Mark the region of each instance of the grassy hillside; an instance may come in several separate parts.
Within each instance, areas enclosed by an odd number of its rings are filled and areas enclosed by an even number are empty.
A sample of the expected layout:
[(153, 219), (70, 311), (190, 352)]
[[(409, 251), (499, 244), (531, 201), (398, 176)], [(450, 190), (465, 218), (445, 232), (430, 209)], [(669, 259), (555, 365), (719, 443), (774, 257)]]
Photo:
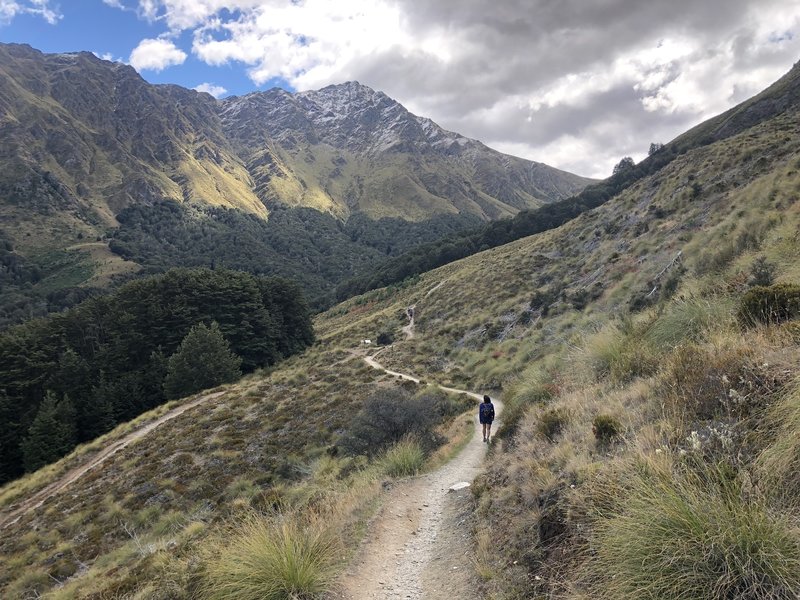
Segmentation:
[(643, 179), (610, 202), (553, 231), (491, 250), (424, 275), (399, 303), (380, 303), (381, 291), (347, 303), (324, 316), (332, 341), (355, 337), (350, 315), (374, 298), (375, 319), (387, 318), (414, 302), (418, 337), (395, 346), (382, 360), (398, 368), (408, 365), (428, 378), (479, 388), (498, 388), (507, 406), (501, 443), (475, 489), (475, 548), (487, 598), (795, 598), (800, 592), (800, 490), (797, 486), (799, 341), (796, 323), (747, 326), (738, 314), (744, 295), (756, 281), (799, 283), (800, 143), (795, 134), (800, 118), (790, 111), (725, 140), (687, 153), (653, 176)]
[[(320, 564), (341, 572), (380, 496), (388, 470), (379, 457), (348, 456), (343, 443), (370, 397), (399, 398), (410, 404), (419, 392), (371, 370), (352, 352), (363, 338), (389, 331), (399, 341), (380, 355), (383, 363), (433, 381), (498, 392), (506, 403), (505, 422), (487, 468), (474, 487), (476, 568), (487, 598), (690, 598), (791, 599), (800, 596), (800, 430), (798, 373), (800, 350), (797, 321), (753, 323), (739, 309), (755, 283), (800, 284), (800, 115), (791, 109), (727, 138), (687, 152), (600, 207), (559, 228), (472, 256), (420, 276), (417, 280), (349, 300), (316, 318), (317, 346), (272, 371), (256, 373), (123, 450), (93, 472), (2, 531), (0, 590), (6, 596), (180, 598), (205, 594), (222, 557), (247, 547), (252, 519), (266, 524), (269, 539), (302, 539), (323, 558)], [(0, 491), (0, 514), (137, 425), (132, 423)], [(415, 306), (416, 336), (402, 340), (407, 306)], [(790, 314), (800, 315), (797, 293), (788, 288)], [(440, 425), (456, 440), (464, 422)], [(438, 399), (450, 416), (459, 409), (455, 399)], [(143, 423), (171, 407), (140, 417)]]

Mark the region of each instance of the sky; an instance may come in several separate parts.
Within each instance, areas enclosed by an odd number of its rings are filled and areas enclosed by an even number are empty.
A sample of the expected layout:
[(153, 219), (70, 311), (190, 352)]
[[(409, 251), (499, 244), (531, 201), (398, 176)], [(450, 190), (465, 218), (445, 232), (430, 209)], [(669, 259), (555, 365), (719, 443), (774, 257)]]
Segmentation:
[(98, 0), (0, 0), (0, 41), (26, 43), (45, 52), (91, 51), (103, 58), (128, 63), (151, 83), (173, 83), (225, 97), (278, 86), (296, 92), (354, 80), (386, 93), (414, 113), (432, 119), (445, 128), (479, 140), (496, 149), (590, 177), (606, 177), (623, 156), (643, 159), (651, 142), (666, 143), (685, 130), (759, 92), (788, 71), (800, 57), (800, 0)]

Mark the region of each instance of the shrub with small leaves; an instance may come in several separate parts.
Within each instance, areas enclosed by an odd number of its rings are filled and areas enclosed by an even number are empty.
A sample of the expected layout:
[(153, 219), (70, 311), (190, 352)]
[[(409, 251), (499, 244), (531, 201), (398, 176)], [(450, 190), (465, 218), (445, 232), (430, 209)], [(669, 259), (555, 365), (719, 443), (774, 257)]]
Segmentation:
[(751, 287), (756, 286), (769, 286), (773, 284), (775, 269), (775, 265), (767, 261), (766, 257), (762, 255), (756, 258), (750, 269), (750, 275), (748, 279), (748, 283)]
[(408, 435), (413, 435), (426, 451), (430, 451), (442, 443), (441, 437), (435, 432), (435, 428), (450, 411), (454, 409), (446, 396), (426, 393), (419, 396), (412, 396), (401, 389), (389, 389), (375, 394), (368, 398), (360, 412), (355, 415), (346, 434), (340, 440), (339, 445), (347, 454), (374, 456)]
[(391, 332), (387, 331), (383, 331), (378, 334), (376, 340), (377, 344), (381, 346), (386, 346), (390, 345), (394, 342), (394, 338)]
[(568, 417), (564, 411), (557, 409), (548, 409), (541, 414), (537, 426), (537, 431), (549, 441), (553, 441), (556, 436), (561, 433), (564, 427), (568, 421)]
[(785, 283), (780, 283), (769, 287), (759, 286), (754, 287), (742, 296), (740, 303), (738, 315), (740, 321), (745, 325), (751, 326), (760, 323), (780, 323), (800, 317), (800, 285)]
[(622, 431), (622, 426), (618, 420), (613, 416), (600, 414), (596, 416), (593, 421), (592, 427), (592, 431), (597, 441), (602, 444), (607, 444), (619, 437)]

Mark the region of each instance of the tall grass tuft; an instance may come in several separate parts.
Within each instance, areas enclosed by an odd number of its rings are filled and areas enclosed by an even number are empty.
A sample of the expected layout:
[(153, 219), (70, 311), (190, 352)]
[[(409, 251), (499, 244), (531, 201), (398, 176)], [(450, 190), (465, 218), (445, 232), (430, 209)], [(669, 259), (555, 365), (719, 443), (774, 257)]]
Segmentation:
[(425, 455), (421, 446), (418, 441), (411, 437), (405, 437), (389, 449), (382, 458), (382, 462), (385, 473), (391, 477), (403, 477), (415, 475), (421, 470), (425, 460)]
[(558, 394), (558, 387), (555, 381), (555, 374), (550, 372), (541, 365), (537, 364), (526, 369), (512, 385), (505, 395), (505, 405), (502, 424), (496, 434), (499, 439), (510, 439), (515, 434), (526, 411), (536, 404), (548, 402)]
[(226, 536), (207, 542), (202, 597), (211, 600), (288, 600), (320, 598), (330, 590), (336, 575), (334, 567), (337, 556), (337, 545), (334, 537), (318, 522), (299, 519), (291, 515), (278, 515), (271, 517), (252, 513), (230, 529)]
[(757, 462), (761, 478), (770, 494), (780, 500), (782, 504), (800, 508), (800, 384), (782, 401), (771, 407), (768, 422), (768, 427), (775, 427), (777, 434), (774, 440), (760, 455)]
[(712, 467), (702, 467), (702, 473), (674, 475), (666, 471), (654, 472), (644, 467), (631, 481), (628, 496), (622, 500), (617, 513), (596, 523), (592, 544), (596, 553), (589, 566), (596, 597), (619, 600), (647, 598), (654, 600), (734, 599), (747, 600), (772, 600), (797, 598), (800, 593), (800, 538), (797, 526), (784, 516), (770, 512), (761, 500), (748, 499), (739, 485), (726, 474)]
[(711, 302), (706, 300), (694, 299), (679, 300), (671, 303), (652, 325), (647, 329), (646, 339), (659, 349), (665, 349), (673, 347), (685, 342), (699, 342), (713, 329), (729, 326), (733, 324), (732, 309), (731, 303), (718, 298)]
[(640, 327), (630, 322), (623, 322), (616, 325), (607, 326), (588, 338), (583, 353), (584, 358), (598, 379), (608, 378), (613, 382), (619, 384), (628, 382), (637, 377), (652, 375), (658, 367), (658, 357), (640, 331)]

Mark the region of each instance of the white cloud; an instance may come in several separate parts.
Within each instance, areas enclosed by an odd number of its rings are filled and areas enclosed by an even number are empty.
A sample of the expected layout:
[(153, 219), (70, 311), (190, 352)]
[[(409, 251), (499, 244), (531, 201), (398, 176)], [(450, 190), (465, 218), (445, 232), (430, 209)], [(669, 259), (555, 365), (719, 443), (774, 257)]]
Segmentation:
[[(327, 0), (306, 0), (302, 2), (259, 3), (257, 8), (244, 10), (250, 2), (236, 2), (243, 11), (238, 18), (223, 21), (219, 18), (211, 18), (195, 30), (193, 50), (197, 56), (209, 64), (216, 65), (237, 61), (250, 65), (249, 76), (258, 85), (276, 77), (284, 78), (297, 88), (307, 89), (343, 80), (349, 64), (371, 54), (397, 46), (413, 49), (414, 41), (401, 24), (402, 15), (396, 6), (373, 0), (349, 0), (345, 3), (333, 3)], [(184, 11), (178, 20), (178, 2), (169, 2), (173, 22), (193, 22), (195, 13), (199, 13), (201, 5), (208, 9), (210, 5), (221, 2), (193, 3), (196, 12)]]
[(172, 42), (166, 39), (160, 38), (156, 39), (144, 39), (139, 44), (131, 53), (129, 60), (130, 64), (138, 71), (147, 70), (161, 71), (168, 67), (181, 64), (187, 59), (187, 54), (181, 50)]
[(103, 60), (112, 62), (125, 63), (124, 59), (120, 57), (116, 57), (110, 52), (106, 52), (102, 53), (94, 51), (93, 50), (93, 54), (97, 57)]
[(652, 141), (666, 142), (699, 121), (720, 112), (771, 84), (800, 56), (800, 0), (679, 0), (648, 2), (637, 0), (562, 0), (422, 1), (406, 0), (139, 0), (138, 12), (147, 19), (165, 24), (172, 34), (189, 31), (193, 36), (192, 53), (210, 65), (240, 63), (256, 86), (280, 77), (299, 90), (356, 79), (399, 100), (414, 112), (428, 116), (445, 127), (529, 158), (592, 176), (605, 176), (622, 155), (642, 156)]
[(102, 0), (104, 4), (105, 4), (113, 8), (123, 9), (127, 8), (122, 4), (121, 0)]
[(0, 0), (0, 24), (9, 22), (20, 12), (21, 8), (18, 3), (12, 0)]
[(5, 24), (10, 23), (13, 18), (20, 14), (31, 14), (40, 16), (51, 25), (55, 24), (63, 17), (57, 9), (50, 6), (52, 0), (25, 0), (21, 1), (13, 0), (0, 0), (0, 24)]
[(209, 94), (217, 98), (221, 97), (223, 95), (227, 92), (226, 88), (216, 85), (209, 83), (202, 83), (192, 89), (200, 92), (204, 92)]

